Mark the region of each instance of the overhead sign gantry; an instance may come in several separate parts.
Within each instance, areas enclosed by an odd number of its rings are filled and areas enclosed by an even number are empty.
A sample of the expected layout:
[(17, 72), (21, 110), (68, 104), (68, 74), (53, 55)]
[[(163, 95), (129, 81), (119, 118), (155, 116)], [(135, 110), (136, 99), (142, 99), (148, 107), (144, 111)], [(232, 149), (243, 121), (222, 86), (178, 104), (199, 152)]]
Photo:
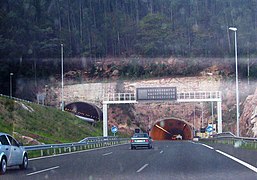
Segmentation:
[(136, 93), (118, 93), (108, 94), (103, 97), (103, 135), (104, 137), (108, 136), (108, 119), (107, 114), (108, 104), (127, 104), (143, 102), (169, 102), (167, 101), (174, 102), (182, 102), (180, 103), (187, 102), (217, 102), (217, 113), (218, 129), (218, 133), (222, 133), (222, 111), (221, 104), (222, 100), (220, 91), (206, 91), (184, 92), (177, 92), (176, 87), (144, 87), (136, 89)]

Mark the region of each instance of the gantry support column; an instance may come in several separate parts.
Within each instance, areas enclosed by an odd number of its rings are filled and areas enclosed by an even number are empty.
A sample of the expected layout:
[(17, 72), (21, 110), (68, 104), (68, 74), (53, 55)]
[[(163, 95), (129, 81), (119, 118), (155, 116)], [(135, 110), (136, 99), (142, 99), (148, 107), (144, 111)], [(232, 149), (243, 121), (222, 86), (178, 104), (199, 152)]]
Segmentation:
[(108, 108), (108, 104), (107, 103), (103, 103), (103, 137), (107, 137), (108, 135), (108, 116), (107, 112)]
[(222, 110), (221, 101), (218, 101), (217, 104), (217, 114), (218, 118), (217, 116), (218, 120), (218, 133), (222, 133)]

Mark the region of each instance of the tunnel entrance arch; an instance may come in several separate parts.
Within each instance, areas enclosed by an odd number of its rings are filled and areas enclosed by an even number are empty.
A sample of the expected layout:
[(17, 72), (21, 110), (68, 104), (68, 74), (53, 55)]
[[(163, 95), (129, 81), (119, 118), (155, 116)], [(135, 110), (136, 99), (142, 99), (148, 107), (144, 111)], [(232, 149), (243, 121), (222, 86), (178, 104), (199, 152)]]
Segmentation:
[[(174, 102), (186, 103), (189, 102), (217, 102), (217, 111), (218, 133), (222, 133), (222, 112), (221, 103), (222, 101), (221, 96), (221, 92), (219, 91), (200, 91), (196, 92), (177, 92), (177, 98)], [(108, 118), (107, 113), (108, 105), (111, 104), (125, 104), (134, 103), (138, 103), (141, 101), (137, 101), (136, 95), (138, 95), (135, 93), (115, 93), (111, 94), (108, 94), (103, 97), (103, 136), (106, 137), (108, 136)], [(153, 97), (160, 97), (154, 94), (150, 96)], [(154, 103), (154, 100), (150, 101), (150, 102)], [(160, 102), (160, 99), (158, 99), (158, 102)]]
[(168, 118), (167, 118), (159, 120), (153, 124), (151, 129), (150, 132), (150, 136), (155, 140), (191, 140), (193, 137), (193, 125), (184, 120), (178, 118), (172, 117)]
[(93, 104), (85, 102), (80, 102), (74, 102), (67, 104), (64, 108), (65, 111), (69, 112), (82, 119), (89, 122), (93, 123), (98, 121), (102, 121), (103, 117), (102, 116), (102, 110), (100, 108)]

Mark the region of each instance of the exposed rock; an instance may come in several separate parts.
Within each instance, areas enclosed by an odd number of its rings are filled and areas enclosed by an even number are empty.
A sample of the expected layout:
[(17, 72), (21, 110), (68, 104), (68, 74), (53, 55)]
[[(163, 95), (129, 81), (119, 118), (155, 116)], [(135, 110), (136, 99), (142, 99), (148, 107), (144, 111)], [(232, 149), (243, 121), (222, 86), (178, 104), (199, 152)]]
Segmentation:
[(257, 137), (257, 87), (254, 94), (247, 97), (246, 100), (243, 105), (244, 108), (240, 117), (240, 128), (241, 136), (253, 137)]
[(21, 106), (21, 108), (25, 110), (30, 112), (34, 112), (34, 109), (32, 107), (28, 106), (27, 106), (21, 102), (17, 101), (14, 101)]
[(19, 139), (23, 142), (24, 145), (39, 145), (43, 143), (41, 143), (35, 139), (31, 137), (22, 135), (16, 132), (13, 132), (13, 134), (15, 134), (18, 138)]

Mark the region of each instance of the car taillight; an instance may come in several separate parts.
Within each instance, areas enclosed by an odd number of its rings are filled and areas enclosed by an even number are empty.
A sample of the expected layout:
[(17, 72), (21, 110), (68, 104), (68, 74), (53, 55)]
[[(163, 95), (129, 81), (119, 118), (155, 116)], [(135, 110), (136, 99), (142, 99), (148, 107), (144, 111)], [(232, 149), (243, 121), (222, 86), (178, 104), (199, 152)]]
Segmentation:
[(131, 139), (131, 143), (135, 142), (133, 141), (135, 140)]

